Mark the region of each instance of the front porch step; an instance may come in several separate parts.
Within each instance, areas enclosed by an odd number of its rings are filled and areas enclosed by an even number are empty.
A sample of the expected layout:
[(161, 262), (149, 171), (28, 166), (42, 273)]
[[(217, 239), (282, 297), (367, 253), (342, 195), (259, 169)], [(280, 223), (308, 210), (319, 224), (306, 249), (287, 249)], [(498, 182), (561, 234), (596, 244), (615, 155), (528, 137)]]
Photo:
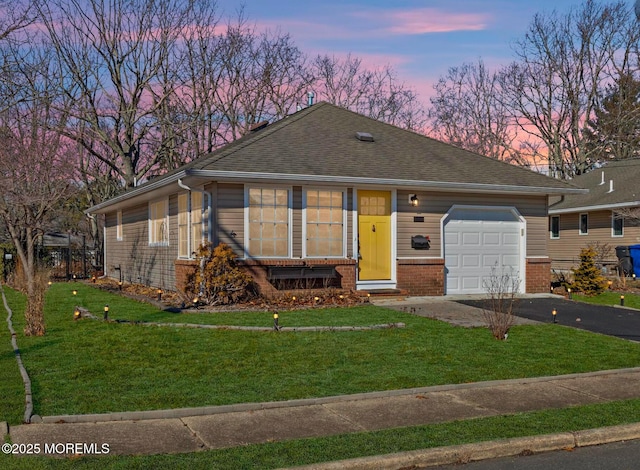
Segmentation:
[(365, 296), (369, 295), (371, 298), (389, 297), (401, 297), (406, 296), (410, 293), (404, 289), (393, 289), (389, 288), (387, 289), (376, 289), (362, 290), (358, 292)]

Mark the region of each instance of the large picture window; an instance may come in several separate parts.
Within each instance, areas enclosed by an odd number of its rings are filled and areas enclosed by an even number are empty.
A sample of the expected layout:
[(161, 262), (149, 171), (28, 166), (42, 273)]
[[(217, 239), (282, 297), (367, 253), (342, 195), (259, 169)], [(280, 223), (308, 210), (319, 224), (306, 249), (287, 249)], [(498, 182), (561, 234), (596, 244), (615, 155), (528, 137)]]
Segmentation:
[(169, 243), (168, 235), (169, 231), (168, 226), (168, 199), (165, 199), (149, 203), (149, 245), (168, 245)]
[(270, 188), (249, 188), (248, 193), (248, 252), (251, 257), (289, 257), (290, 253), (289, 232), (289, 193), (288, 189)]
[(310, 257), (344, 257), (344, 192), (339, 190), (306, 190), (306, 197), (305, 224), (306, 233), (305, 256)]

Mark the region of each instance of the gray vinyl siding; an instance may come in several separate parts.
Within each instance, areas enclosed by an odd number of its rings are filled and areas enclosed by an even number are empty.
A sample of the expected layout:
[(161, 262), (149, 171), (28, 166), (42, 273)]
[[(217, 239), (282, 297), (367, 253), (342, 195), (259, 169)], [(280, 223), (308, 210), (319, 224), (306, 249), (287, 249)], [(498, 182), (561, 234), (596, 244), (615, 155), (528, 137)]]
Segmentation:
[[(526, 220), (527, 225), (526, 248), (526, 257), (547, 257), (548, 222), (546, 204), (546, 196), (513, 196), (442, 193), (407, 191), (397, 191), (397, 257), (405, 258), (440, 257), (442, 244), (441, 235), (441, 219), (450, 209), (454, 205), (489, 206), (514, 206)], [(411, 237), (415, 235), (429, 236), (431, 240), (431, 248), (427, 250), (416, 250), (411, 248)], [(409, 194), (417, 194), (420, 202), (418, 207), (412, 207), (408, 202)], [(415, 222), (413, 217), (424, 217), (424, 222)]]
[[(138, 283), (151, 286), (171, 289), (175, 287), (174, 262), (177, 255), (177, 198), (173, 197), (169, 199), (169, 246), (149, 246), (149, 213), (148, 204), (143, 204), (122, 210), (122, 219), (123, 237), (121, 241), (116, 240), (116, 212), (106, 214), (105, 223), (106, 235), (105, 239), (107, 255), (105, 274), (109, 277), (129, 283)], [(115, 267), (121, 267), (119, 272)]]
[[(559, 238), (549, 240), (549, 253), (552, 260), (552, 268), (558, 270), (568, 270), (577, 266), (580, 262), (579, 255), (582, 248), (592, 245), (597, 247), (601, 253), (602, 261), (605, 265), (614, 265), (617, 261), (615, 246), (626, 246), (640, 244), (640, 224), (625, 218), (623, 237), (612, 237), (611, 211), (602, 211), (588, 212), (588, 233), (584, 235), (579, 234), (579, 227), (580, 213), (558, 214), (559, 220)], [(549, 232), (546, 237), (550, 238)]]
[(238, 257), (244, 257), (244, 184), (230, 184), (218, 183), (216, 195), (215, 217), (216, 222), (213, 226), (217, 228), (219, 242), (227, 244), (234, 250)]

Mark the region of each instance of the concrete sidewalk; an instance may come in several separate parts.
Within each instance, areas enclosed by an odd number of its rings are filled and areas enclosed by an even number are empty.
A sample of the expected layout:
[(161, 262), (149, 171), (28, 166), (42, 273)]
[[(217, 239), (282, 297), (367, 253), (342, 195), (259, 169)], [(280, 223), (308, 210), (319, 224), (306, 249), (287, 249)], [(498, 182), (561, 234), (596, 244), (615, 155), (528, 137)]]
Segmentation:
[[(14, 426), (8, 430), (13, 444), (37, 444), (43, 455), (47, 449), (59, 453), (67, 443), (81, 443), (80, 453), (102, 454), (107, 444), (109, 455), (132, 455), (191, 452), (260, 443), (412, 426), (546, 409), (559, 408), (640, 397), (640, 368), (572, 375), (441, 386), (304, 400), (159, 411), (93, 415), (44, 417), (42, 423)], [(459, 459), (461, 450), (450, 447), (444, 455), (442, 450), (430, 450), (342, 462), (338, 467), (315, 465), (314, 468), (399, 468), (404, 458), (416, 465), (416, 458), (426, 465), (438, 455), (436, 464), (452, 463)], [(574, 435), (567, 435), (510, 440), (510, 444), (491, 443), (495, 455), (512, 455), (527, 450), (573, 447), (578, 443)], [(601, 443), (614, 438), (631, 439), (640, 438), (640, 424), (591, 432), (590, 443)], [(76, 453), (79, 449), (73, 446), (70, 453)], [(474, 447), (481, 450), (487, 443)], [(473, 451), (466, 445), (466, 454)], [(383, 465), (388, 459), (390, 466)]]

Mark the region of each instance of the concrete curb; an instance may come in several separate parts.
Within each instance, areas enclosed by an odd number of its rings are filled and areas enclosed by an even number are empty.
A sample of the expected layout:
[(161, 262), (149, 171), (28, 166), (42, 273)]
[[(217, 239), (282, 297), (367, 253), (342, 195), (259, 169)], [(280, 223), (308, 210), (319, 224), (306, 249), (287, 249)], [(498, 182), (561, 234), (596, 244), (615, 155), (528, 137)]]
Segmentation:
[(515, 379), (498, 380), (482, 382), (442, 385), (416, 388), (363, 393), (355, 394), (293, 400), (237, 404), (161, 410), (135, 411), (76, 415), (34, 416), (33, 422), (46, 424), (102, 422), (180, 418), (238, 412), (328, 404), (369, 399), (415, 395), (433, 392), (470, 389), (486, 388), (498, 385), (522, 384), (563, 380), (580, 377), (593, 377), (627, 373), (640, 371), (640, 367), (634, 368), (619, 369), (562, 375)]
[(289, 470), (391, 470), (402, 468), (407, 468), (468, 463), (474, 461), (576, 448), (628, 440), (640, 439), (640, 423), (635, 424), (607, 427), (570, 433), (563, 433), (501, 440), (419, 450), (399, 453), (314, 464), (305, 466), (295, 467)]

